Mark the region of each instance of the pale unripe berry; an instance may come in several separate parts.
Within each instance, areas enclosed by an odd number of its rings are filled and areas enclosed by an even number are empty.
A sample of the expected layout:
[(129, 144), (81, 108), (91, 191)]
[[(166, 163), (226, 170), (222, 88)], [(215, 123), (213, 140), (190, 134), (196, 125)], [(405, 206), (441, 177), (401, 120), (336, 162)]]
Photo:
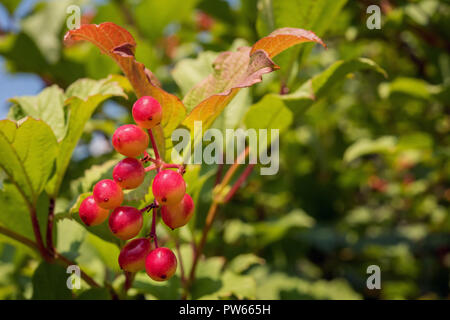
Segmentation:
[(93, 192), (93, 196), (97, 204), (101, 207), (105, 209), (113, 209), (120, 206), (123, 200), (123, 192), (119, 185), (111, 179), (105, 179), (98, 182), (94, 187)]
[(144, 181), (145, 175), (145, 171), (143, 166), (141, 162), (134, 158), (125, 158), (118, 163), (114, 168), (112, 173), (114, 181), (123, 189), (132, 189), (136, 188)]
[(161, 247), (153, 250), (149, 253), (146, 259), (145, 268), (147, 273), (149, 277), (156, 281), (163, 281), (167, 280), (172, 277), (176, 270), (177, 266), (177, 260), (174, 253), (168, 248)]
[(161, 216), (165, 224), (172, 229), (178, 228), (183, 226), (187, 224), (193, 215), (194, 211), (194, 203), (190, 195), (185, 194), (181, 202), (175, 205), (167, 206), (162, 206), (161, 211)]
[(133, 207), (127, 206), (122, 206), (116, 208), (111, 214), (109, 220), (109, 227), (112, 233), (117, 237), (123, 240), (127, 240), (132, 238), (136, 236), (142, 228), (143, 222), (142, 213), (137, 209)]
[(88, 226), (94, 226), (98, 225), (102, 223), (107, 219), (109, 214), (109, 210), (101, 208), (95, 201), (93, 196), (89, 196), (83, 200), (79, 208), (79, 215), (81, 220)]
[(155, 177), (153, 181), (152, 187), (153, 195), (157, 200), (159, 204), (164, 205), (174, 205), (179, 203), (183, 198), (185, 194), (186, 189), (186, 185), (182, 175), (175, 171), (171, 170), (161, 170)]
[(138, 238), (132, 240), (125, 245), (122, 249), (119, 255), (118, 261), (121, 269), (130, 272), (136, 272), (145, 269), (145, 263), (147, 255), (151, 251), (151, 247), (150, 240), (146, 238)]
[(149, 136), (143, 129), (136, 125), (128, 124), (120, 127), (115, 131), (112, 138), (112, 142), (114, 147), (116, 151), (128, 157), (135, 158), (144, 153), (148, 146), (149, 142)]
[(132, 110), (132, 114), (135, 122), (141, 127), (146, 129), (150, 129), (161, 123), (162, 117), (162, 109), (160, 104), (157, 100), (152, 97), (148, 96), (143, 96), (136, 101), (133, 106)]

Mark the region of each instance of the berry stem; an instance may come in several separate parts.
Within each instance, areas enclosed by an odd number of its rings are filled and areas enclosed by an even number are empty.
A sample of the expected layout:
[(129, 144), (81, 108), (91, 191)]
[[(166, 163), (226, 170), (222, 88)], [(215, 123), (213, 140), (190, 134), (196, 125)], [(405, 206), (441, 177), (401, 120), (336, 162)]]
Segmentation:
[(156, 165), (152, 165), (148, 167), (147, 166), (144, 170), (146, 171), (144, 172), (149, 172), (153, 170), (158, 169)]
[(184, 167), (184, 165), (180, 164), (173, 164), (163, 163), (162, 166), (163, 169), (171, 169), (169, 168), (183, 169)]
[(240, 177), (238, 179), (234, 184), (228, 193), (225, 197), (223, 201), (225, 203), (226, 203), (231, 200), (231, 199), (240, 187), (247, 179), (250, 174), (251, 174), (252, 170), (255, 165), (253, 164), (249, 164), (242, 173)]
[(250, 150), (248, 145), (243, 152), (238, 156), (233, 165), (230, 166), (225, 174), (224, 178), (218, 186), (217, 193), (218, 194), (220, 195), (223, 190), (228, 184), (242, 161), (246, 158)]
[(47, 248), (51, 255), (54, 255), (53, 233), (54, 217), (55, 200), (54, 198), (50, 198), (49, 208), (48, 210), (47, 227), (46, 242)]
[(147, 212), (154, 208), (158, 207), (158, 203), (157, 205), (156, 201), (155, 201), (150, 204), (141, 209), (140, 210), (141, 213), (143, 213), (147, 211)]
[(125, 279), (125, 281), (123, 289), (125, 295), (131, 287), (135, 277), (135, 273), (126, 271), (124, 271)]
[[(80, 268), (80, 274), (83, 280), (84, 280), (92, 287), (100, 287), (100, 285), (93, 279), (88, 275)], [(59, 261), (63, 263), (68, 266), (71, 265), (77, 265), (77, 263), (67, 258), (55, 251), (55, 258)]]
[(21, 243), (38, 252), (40, 252), (38, 245), (33, 241), (32, 240), (17, 233), (11, 230), (0, 225), (0, 233)]
[(140, 160), (145, 163), (146, 162), (150, 162), (148, 161), (155, 163), (156, 161), (155, 159), (151, 158), (149, 154), (145, 151), (144, 153), (144, 157)]
[(30, 216), (33, 229), (37, 245), (43, 259), (48, 262), (51, 262), (52, 258), (52, 257), (47, 250), (44, 245), (43, 240), (40, 229), (39, 223), (37, 217), (36, 210), (33, 206), (30, 209)]
[(157, 144), (153, 134), (152, 129), (149, 129), (147, 130), (150, 138), (155, 155), (156, 161), (157, 162), (161, 159), (160, 156), (157, 146)]

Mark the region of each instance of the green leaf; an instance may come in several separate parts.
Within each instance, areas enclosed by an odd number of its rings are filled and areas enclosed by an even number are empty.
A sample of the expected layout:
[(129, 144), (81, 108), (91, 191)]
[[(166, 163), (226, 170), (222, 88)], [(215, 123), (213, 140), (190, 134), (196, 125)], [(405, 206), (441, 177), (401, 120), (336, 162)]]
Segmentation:
[(136, 274), (132, 289), (133, 288), (138, 290), (138, 291), (146, 294), (147, 299), (173, 300), (180, 299), (182, 291), (181, 280), (177, 275), (175, 275), (167, 281), (162, 282), (158, 282), (154, 281), (148, 277), (148, 275), (142, 272)]
[(254, 224), (255, 231), (260, 237), (260, 245), (263, 246), (273, 242), (277, 241), (283, 237), (288, 231), (294, 228), (311, 228), (315, 224), (315, 220), (310, 216), (306, 214), (302, 209), (296, 209), (283, 216), (279, 219), (272, 221), (265, 221)]
[(256, 299), (266, 299), (270, 300), (285, 299), (299, 300), (300, 299), (333, 299), (348, 300), (361, 299), (361, 295), (354, 291), (348, 283), (342, 279), (336, 279), (329, 281), (322, 280), (310, 282), (298, 277), (293, 277), (283, 273), (270, 271), (264, 265), (255, 270), (252, 274), (257, 282)]
[(60, 57), (61, 45), (61, 41), (59, 34), (67, 16), (66, 9), (73, 4), (77, 4), (77, 1), (67, 0), (60, 0), (58, 1), (52, 1), (44, 3), (40, 3), (37, 7), (37, 10), (22, 21), (22, 28), (25, 33), (32, 38), (35, 43), (39, 48), (41, 52), (45, 53), (44, 56), (49, 63), (55, 63)]
[(259, 145), (258, 152), (260, 154), (266, 150), (264, 146), (268, 147), (272, 142), (275, 137), (272, 134), (272, 129), (279, 130), (279, 135), (290, 126), (293, 120), (293, 113), (285, 105), (283, 101), (272, 95), (265, 95), (263, 99), (249, 108), (244, 118), (244, 123), (247, 129), (267, 129), (267, 137), (263, 135), (262, 136), (258, 134)]
[(243, 222), (240, 220), (234, 219), (227, 222), (225, 230), (224, 239), (226, 243), (231, 244), (235, 243), (240, 240), (251, 240), (253, 245), (261, 248), (279, 240), (288, 232), (292, 229), (299, 228), (310, 228), (315, 224), (315, 220), (300, 209), (297, 209), (290, 212), (278, 219), (270, 221), (264, 221), (252, 224)]
[[(172, 71), (172, 75), (175, 81), (180, 88), (183, 96), (198, 83), (208, 76), (213, 70), (212, 66), (214, 61), (217, 57), (218, 53), (209, 51), (200, 52), (195, 59), (188, 58), (182, 60), (177, 63)], [(192, 109), (187, 105), (187, 111), (190, 111)]]
[(138, 202), (143, 200), (150, 201), (153, 197), (151, 187), (153, 179), (154, 178), (156, 174), (156, 170), (152, 170), (152, 171), (146, 173), (144, 180), (141, 185), (134, 189), (130, 190), (126, 190), (124, 193), (124, 201), (129, 202)]
[[(173, 0), (166, 0), (164, 1), (141, 1), (136, 8), (136, 21), (141, 30), (149, 37), (154, 40), (162, 36), (164, 30), (169, 23), (181, 22), (184, 21), (190, 17), (194, 8), (198, 1), (199, 0), (187, 0), (183, 1)], [(149, 19), (149, 13), (154, 12), (151, 19)]]
[(56, 170), (47, 187), (47, 192), (51, 195), (55, 196), (59, 191), (60, 186), (73, 152), (83, 132), (84, 126), (100, 103), (113, 96), (126, 96), (122, 89), (117, 82), (113, 81), (109, 78), (100, 80), (81, 79), (72, 84), (66, 91), (66, 96), (71, 98), (67, 99), (69, 116), (67, 126), (67, 132), (65, 137), (60, 143), (56, 164)]
[(71, 274), (66, 273), (66, 268), (58, 264), (50, 264), (46, 262), (42, 262), (35, 271), (32, 279), (33, 289), (33, 294), (32, 299), (37, 300), (67, 300), (72, 298), (72, 292), (67, 286), (67, 280)]
[(54, 160), (57, 153), (57, 144), (56, 139), (50, 127), (42, 121), (30, 118), (26, 118), (18, 128), (15, 123), (9, 120), (4, 120), (0, 121), (0, 148), (2, 151), (2, 156), (0, 159), (0, 166), (7, 175), (9, 180), (14, 183), (30, 207), (37, 202), (38, 197), (43, 190), (51, 172)]
[(15, 109), (14, 114), (19, 112), (33, 118), (42, 120), (48, 124), (52, 129), (57, 139), (60, 140), (65, 136), (65, 123), (64, 104), (65, 96), (63, 90), (56, 85), (51, 86), (46, 88), (36, 96), (29, 96), (15, 97), (9, 100), (16, 104), (19, 110)]
[(386, 72), (374, 62), (372, 60), (364, 58), (356, 58), (358, 59), (344, 60), (340, 60), (335, 62), (324, 71), (307, 81), (295, 91), (289, 94), (283, 95), (276, 95), (281, 99), (292, 109), (298, 112), (303, 112), (316, 101), (325, 96), (328, 91), (335, 85), (342, 82), (348, 74), (365, 70), (372, 70), (379, 73), (385, 77), (387, 77)]
[(385, 96), (400, 95), (404, 95), (412, 97), (417, 99), (428, 100), (432, 97), (433, 93), (438, 93), (439, 89), (439, 86), (434, 86), (429, 84), (424, 80), (413, 78), (399, 77), (395, 79), (395, 80), (388, 84), (387, 90), (384, 94)]
[(258, 102), (250, 107), (244, 118), (244, 123), (247, 128), (260, 129), (278, 129), (281, 131), (285, 130), (292, 123), (293, 117), (292, 112), (288, 109), (282, 101), (271, 95), (266, 95)]
[(5, 227), (15, 232), (32, 240), (35, 238), (32, 226), (30, 222), (30, 210), (34, 210), (36, 212), (41, 228), (42, 235), (45, 235), (46, 220), (49, 202), (48, 198), (43, 192), (31, 209), (18, 188), (9, 182), (5, 182), (3, 190), (0, 190), (0, 202), (2, 206), (2, 210), (0, 212), (0, 224)]
[(220, 289), (213, 293), (202, 296), (200, 299), (208, 300), (211, 299), (222, 299), (231, 298), (234, 296), (240, 299), (254, 299), (256, 294), (256, 284), (254, 280), (251, 276), (246, 276), (238, 275), (234, 273), (227, 270), (223, 274), (221, 278), (221, 285)]
[(348, 163), (360, 157), (368, 154), (381, 153), (385, 153), (394, 152), (397, 141), (396, 137), (390, 136), (385, 136), (379, 138), (375, 140), (371, 140), (366, 138), (361, 139), (356, 142), (349, 147), (347, 149), (344, 154), (344, 161)]
[[(322, 37), (330, 27), (332, 22), (336, 20), (347, 0), (324, 0), (320, 1), (312, 0), (260, 0), (256, 26), (259, 36), (265, 36), (276, 29), (286, 27), (297, 28), (301, 28), (314, 31), (317, 36)], [(304, 60), (309, 54), (314, 46), (310, 44), (304, 46), (295, 48), (287, 52), (282, 53), (276, 60), (281, 68), (279, 75), (283, 82), (287, 83), (289, 76), (293, 72), (295, 64), (299, 56)]]
[(92, 166), (84, 172), (83, 176), (77, 179), (72, 181), (70, 185), (72, 195), (77, 196), (82, 193), (86, 193), (91, 191), (94, 185), (99, 181), (103, 179), (111, 179), (114, 166), (120, 161), (117, 159), (111, 159), (100, 164)]
[(265, 263), (264, 259), (261, 258), (252, 253), (247, 253), (249, 254), (243, 254), (239, 255), (232, 260), (229, 264), (228, 268), (232, 271), (238, 274), (242, 273), (248, 269), (253, 265), (258, 264), (260, 265)]

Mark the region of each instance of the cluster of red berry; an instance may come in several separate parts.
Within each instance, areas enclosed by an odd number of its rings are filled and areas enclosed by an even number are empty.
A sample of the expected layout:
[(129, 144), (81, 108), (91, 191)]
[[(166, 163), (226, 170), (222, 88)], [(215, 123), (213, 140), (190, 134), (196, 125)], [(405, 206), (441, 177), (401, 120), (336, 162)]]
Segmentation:
[[(113, 135), (112, 142), (116, 151), (127, 157), (119, 162), (113, 169), (113, 180), (107, 179), (101, 180), (94, 186), (92, 195), (84, 199), (79, 208), (79, 214), (82, 221), (88, 226), (93, 226), (101, 224), (109, 217), (109, 228), (114, 235), (123, 240), (128, 240), (137, 236), (143, 225), (143, 213), (151, 209), (156, 210), (160, 205), (162, 219), (166, 225), (173, 229), (183, 226), (191, 219), (194, 211), (194, 204), (192, 199), (186, 192), (186, 184), (183, 178), (184, 166), (164, 163), (159, 156), (152, 134), (151, 129), (160, 123), (162, 119), (162, 108), (157, 100), (146, 95), (137, 100), (133, 106), (132, 113), (136, 125), (130, 124), (119, 127)], [(128, 242), (122, 249), (119, 256), (119, 265), (124, 271), (133, 272), (145, 269), (147, 273), (153, 280), (162, 281), (169, 279), (175, 272), (177, 267), (177, 260), (173, 252), (169, 248), (158, 247), (154, 227), (155, 220), (152, 222), (152, 232), (148, 237), (134, 239)], [(140, 210), (130, 206), (122, 206), (123, 198), (123, 189), (134, 189), (143, 183), (146, 172), (156, 169), (157, 173), (152, 183), (152, 191), (155, 199), (152, 204)], [(155, 159), (151, 158), (146, 151), (149, 144), (149, 135), (155, 152)], [(155, 247), (152, 251), (150, 239), (154, 240)], [(154, 162), (149, 167), (143, 167), (146, 162)], [(179, 169), (174, 172), (173, 168)]]

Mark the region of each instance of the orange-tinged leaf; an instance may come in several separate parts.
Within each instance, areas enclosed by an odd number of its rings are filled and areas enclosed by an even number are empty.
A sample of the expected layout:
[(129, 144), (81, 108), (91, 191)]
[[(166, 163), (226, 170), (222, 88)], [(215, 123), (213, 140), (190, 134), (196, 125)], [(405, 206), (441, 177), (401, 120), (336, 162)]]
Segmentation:
[(291, 28), (284, 28), (273, 31), (269, 36), (263, 38), (254, 44), (253, 47), (245, 47), (239, 48), (237, 52), (225, 52), (220, 55), (213, 64), (214, 72), (188, 92), (183, 101), (189, 110), (192, 110), (182, 124), (192, 131), (195, 121), (202, 121), (202, 128), (206, 129), (210, 126), (241, 88), (248, 87), (262, 81), (262, 75), (273, 71), (279, 68), (271, 59), (273, 57), (292, 46), (304, 42), (314, 42), (319, 43), (325, 47), (323, 41), (312, 32), (301, 29)]
[(300, 43), (307, 42), (315, 42), (320, 44), (326, 48), (325, 43), (317, 36), (312, 32), (307, 30), (295, 28), (281, 28), (274, 31), (267, 36), (257, 41), (253, 46), (250, 54), (252, 54), (257, 50), (262, 50), (266, 51), (271, 58), (272, 58), (290, 47)]
[(149, 95), (153, 97), (160, 102), (163, 108), (163, 119), (161, 125), (163, 128), (164, 136), (170, 136), (171, 132), (179, 125), (186, 115), (186, 110), (179, 98), (163, 90), (156, 78), (144, 65), (136, 60), (134, 54), (136, 46), (135, 40), (129, 32), (123, 28), (111, 22), (107, 22), (99, 25), (91, 24), (82, 25), (80, 28), (68, 31), (64, 38), (65, 44), (70, 45), (79, 41), (88, 41), (96, 45), (103, 53), (108, 55), (116, 61), (129, 80), (135, 91), (138, 97)]

